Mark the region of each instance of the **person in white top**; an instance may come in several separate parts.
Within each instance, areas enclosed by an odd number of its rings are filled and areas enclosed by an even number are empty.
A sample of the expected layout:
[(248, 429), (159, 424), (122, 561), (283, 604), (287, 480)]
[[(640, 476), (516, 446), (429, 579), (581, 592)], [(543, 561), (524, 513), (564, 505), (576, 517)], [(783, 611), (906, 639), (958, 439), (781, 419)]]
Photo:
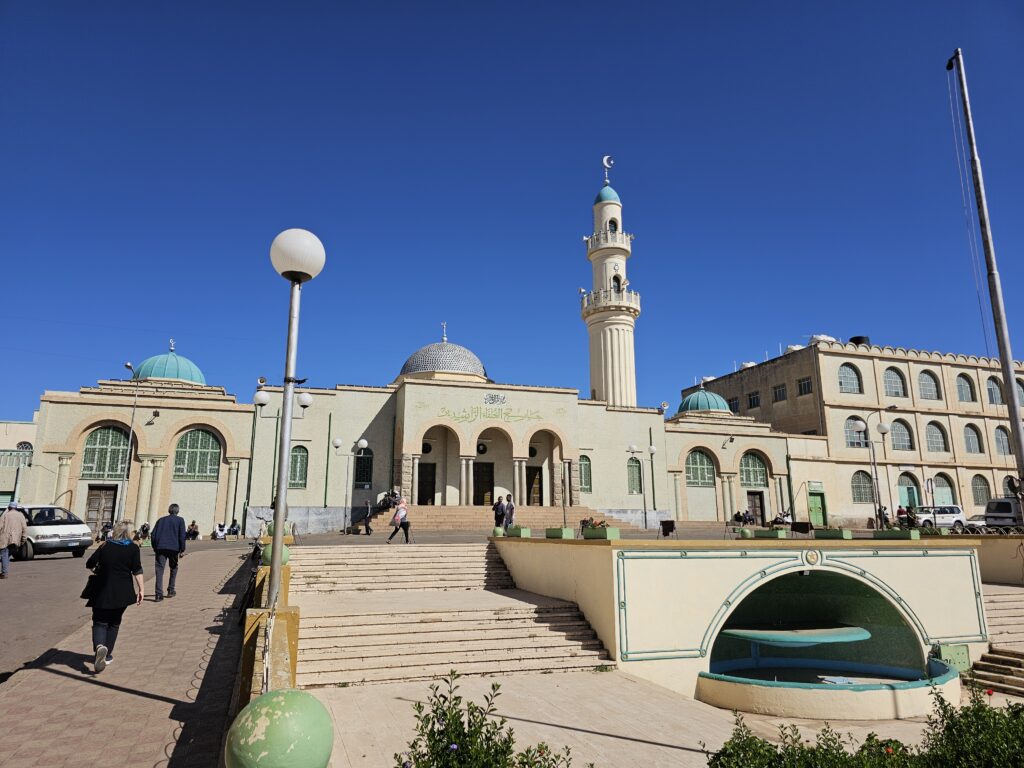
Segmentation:
[(409, 532), (410, 524), (408, 518), (407, 499), (403, 497), (399, 501), (398, 505), (391, 521), (394, 527), (393, 531), (386, 541), (389, 544), (399, 530), (403, 531), (405, 538), (405, 543), (409, 544)]

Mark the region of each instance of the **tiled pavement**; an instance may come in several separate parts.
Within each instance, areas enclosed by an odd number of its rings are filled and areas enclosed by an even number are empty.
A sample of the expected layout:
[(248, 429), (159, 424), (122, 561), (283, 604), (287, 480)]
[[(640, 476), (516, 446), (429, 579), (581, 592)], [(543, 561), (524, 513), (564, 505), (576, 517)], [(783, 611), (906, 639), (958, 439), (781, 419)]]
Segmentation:
[(247, 581), (246, 549), (234, 546), (191, 553), (181, 562), (176, 598), (153, 603), (151, 574), (147, 574), (145, 603), (127, 610), (114, 653), (115, 662), (98, 676), (91, 671), (91, 624), (81, 627), (17, 673), (0, 687), (0, 721), (4, 735), (0, 742), (0, 765), (4, 768), (56, 768), (66, 766), (111, 765), (126, 768), (217, 766), (238, 659), (241, 637), (233, 604)]

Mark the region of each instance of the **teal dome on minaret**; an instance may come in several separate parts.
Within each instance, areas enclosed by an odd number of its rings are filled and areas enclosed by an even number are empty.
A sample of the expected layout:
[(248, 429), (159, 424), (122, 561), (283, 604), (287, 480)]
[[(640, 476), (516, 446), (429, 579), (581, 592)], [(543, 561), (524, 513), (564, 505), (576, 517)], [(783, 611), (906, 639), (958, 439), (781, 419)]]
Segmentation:
[(206, 380), (202, 371), (190, 360), (175, 353), (173, 339), (168, 352), (163, 354), (147, 358), (135, 370), (133, 378), (140, 381), (151, 379), (166, 379), (182, 381), (202, 385), (206, 385)]
[(611, 201), (612, 202), (621, 203), (619, 196), (615, 190), (610, 186), (606, 180), (605, 185), (599, 192), (595, 199), (595, 205), (599, 204), (599, 203)]
[(678, 413), (701, 411), (718, 411), (731, 412), (726, 400), (719, 395), (708, 391), (702, 388), (686, 396), (682, 401), (677, 412)]

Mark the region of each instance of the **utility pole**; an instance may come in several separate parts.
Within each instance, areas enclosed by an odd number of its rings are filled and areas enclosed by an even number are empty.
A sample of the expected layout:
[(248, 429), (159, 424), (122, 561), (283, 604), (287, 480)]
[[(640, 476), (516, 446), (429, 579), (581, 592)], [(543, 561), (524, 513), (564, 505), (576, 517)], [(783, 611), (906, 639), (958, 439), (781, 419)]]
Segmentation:
[(990, 298), (1002, 370), (1004, 396), (1008, 407), (1011, 444), (1016, 464), (1018, 479), (1024, 479), (1024, 425), (1021, 418), (1021, 407), (1014, 374), (1013, 359), (1003, 297), (994, 248), (981, 165), (976, 143), (962, 50), (958, 48), (946, 64), (947, 71), (957, 68), (962, 104), (971, 156), (972, 172), (978, 215), (986, 262)]

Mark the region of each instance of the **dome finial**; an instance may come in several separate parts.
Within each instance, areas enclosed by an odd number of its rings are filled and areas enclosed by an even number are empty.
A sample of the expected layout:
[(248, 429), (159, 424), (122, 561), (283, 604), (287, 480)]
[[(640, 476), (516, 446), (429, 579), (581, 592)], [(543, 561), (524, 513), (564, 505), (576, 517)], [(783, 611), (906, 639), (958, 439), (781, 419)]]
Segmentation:
[(175, 350), (175, 343), (173, 338), (172, 337), (169, 341), (169, 352), (173, 353)]
[(442, 340), (441, 338), (442, 343), (446, 343), (447, 341), (446, 328), (447, 324), (445, 320), (441, 323), (442, 329)]
[(614, 164), (614, 160), (611, 155), (605, 155), (602, 160), (602, 164), (604, 168), (604, 177), (605, 175), (604, 183), (605, 187), (610, 185), (609, 176), (609, 172)]

